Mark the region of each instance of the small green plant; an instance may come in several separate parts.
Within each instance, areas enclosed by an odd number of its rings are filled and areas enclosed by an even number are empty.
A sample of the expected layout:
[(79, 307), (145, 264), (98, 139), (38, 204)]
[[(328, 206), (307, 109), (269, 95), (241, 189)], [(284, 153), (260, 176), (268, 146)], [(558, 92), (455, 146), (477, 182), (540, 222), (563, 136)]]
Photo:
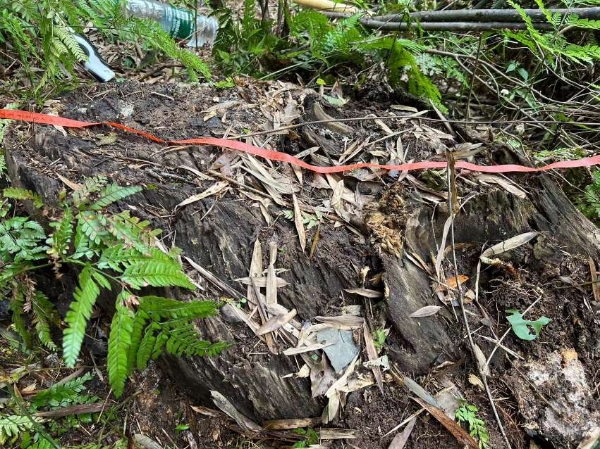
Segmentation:
[(600, 221), (600, 171), (596, 170), (592, 172), (592, 179), (590, 184), (585, 187), (578, 204), (579, 209), (590, 219), (596, 222)]
[(378, 328), (373, 331), (373, 340), (375, 347), (378, 351), (382, 350), (385, 344), (386, 339), (389, 334), (389, 329)]
[(87, 373), (80, 377), (73, 379), (61, 384), (56, 384), (51, 387), (36, 394), (29, 402), (25, 402), (15, 397), (4, 405), (14, 413), (0, 413), (0, 445), (5, 448), (7, 443), (13, 445), (20, 439), (20, 447), (35, 449), (55, 448), (59, 447), (50, 434), (59, 435), (67, 433), (83, 424), (91, 422), (91, 414), (68, 415), (58, 419), (46, 420), (34, 415), (35, 412), (58, 410), (71, 406), (97, 403), (100, 398), (84, 393), (85, 384), (93, 378), (93, 374)]
[(301, 428), (293, 429), (293, 433), (303, 436), (303, 440), (297, 442), (291, 447), (296, 448), (307, 448), (311, 446), (311, 445), (315, 445), (319, 443), (320, 439), (319, 435), (314, 429), (310, 428), (305, 429)]
[(46, 209), (39, 195), (23, 189), (9, 188), (4, 190), (4, 198), (31, 202), (40, 214), (52, 217), (48, 225), (53, 231), (49, 236), (40, 222), (28, 217), (10, 216), (11, 206), (6, 199), (0, 206), (0, 292), (9, 297), (14, 327), (28, 348), (32, 346), (32, 337), (28, 324), (34, 324), (37, 339), (50, 350), (56, 347), (51, 335), (51, 326), (62, 326), (53, 303), (40, 287), (36, 272), (61, 278), (69, 270), (78, 272), (78, 281), (66, 316), (62, 342), (63, 356), (66, 366), (72, 367), (76, 365), (93, 308), (102, 291), (116, 293), (115, 308), (108, 343), (108, 378), (116, 397), (121, 396), (128, 375), (135, 369), (145, 369), (149, 360), (157, 358), (163, 351), (177, 356), (214, 355), (227, 347), (227, 343), (199, 340), (193, 321), (216, 314), (217, 306), (213, 301), (184, 302), (157, 296), (137, 294), (144, 287), (177, 287), (193, 289), (194, 285), (188, 280), (177, 259), (178, 249), (165, 253), (156, 247), (156, 239), (161, 231), (150, 229), (149, 222), (139, 220), (128, 212), (110, 213), (108, 206), (140, 191), (140, 186), (122, 187), (109, 182), (105, 177), (99, 176), (87, 180), (68, 197), (63, 195), (61, 210)]
[(478, 408), (470, 404), (463, 400), (461, 406), (455, 411), (455, 415), (458, 422), (467, 426), (470, 435), (478, 440), (479, 448), (481, 449), (485, 449), (489, 447), (489, 437), (485, 422), (481, 419), (477, 417)]
[[(507, 316), (507, 319), (511, 325), (513, 331), (518, 338), (529, 341), (535, 340), (538, 337), (541, 330), (545, 325), (549, 324), (551, 320), (547, 317), (543, 316), (534, 321), (525, 320), (522, 314), (517, 310), (511, 309), (506, 311), (512, 315)], [(529, 326), (533, 329), (535, 333), (531, 333), (528, 326)]]
[[(307, 230), (309, 230), (315, 227), (320, 224), (323, 219), (322, 213), (316, 210), (314, 214), (302, 212), (302, 223), (306, 226)], [(294, 219), (294, 211), (285, 209), (283, 212), (284, 217), (288, 220), (293, 221)]]

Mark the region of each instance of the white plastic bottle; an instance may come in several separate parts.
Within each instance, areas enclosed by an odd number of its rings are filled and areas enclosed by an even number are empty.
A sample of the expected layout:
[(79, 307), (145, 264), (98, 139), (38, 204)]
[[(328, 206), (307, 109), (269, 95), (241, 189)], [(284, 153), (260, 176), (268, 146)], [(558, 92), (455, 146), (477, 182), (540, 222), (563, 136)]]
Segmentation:
[[(211, 46), (216, 37), (219, 25), (217, 20), (213, 18), (198, 14), (196, 17), (193, 11), (174, 7), (167, 3), (163, 3), (155, 0), (125, 0), (124, 5), (125, 11), (128, 15), (140, 18), (151, 19), (159, 22), (162, 28), (172, 36), (182, 39), (189, 39), (187, 47), (200, 47), (207, 43)], [(194, 23), (195, 16), (197, 21)]]

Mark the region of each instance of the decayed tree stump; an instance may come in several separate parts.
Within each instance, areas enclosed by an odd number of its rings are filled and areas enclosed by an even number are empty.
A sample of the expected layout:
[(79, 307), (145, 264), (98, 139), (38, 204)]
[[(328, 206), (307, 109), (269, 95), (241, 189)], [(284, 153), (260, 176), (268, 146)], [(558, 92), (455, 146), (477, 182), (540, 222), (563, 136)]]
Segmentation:
[[(412, 252), (428, 262), (435, 255), (447, 216), (444, 203), (435, 209), (421, 201), (408, 204), (403, 230), (404, 252), (394, 256), (343, 227), (321, 226), (318, 248), (312, 259), (300, 250), (297, 234), (291, 221), (280, 219), (267, 226), (259, 209), (234, 191), (219, 199), (210, 197), (178, 210), (174, 206), (198, 192), (193, 176), (183, 176), (176, 168), (185, 165), (203, 171), (219, 154), (209, 147), (165, 154), (162, 147), (135, 136), (120, 134), (114, 142), (103, 147), (94, 142), (94, 133), (107, 132), (99, 129), (73, 132), (66, 135), (50, 127), (18, 125), (8, 134), (6, 145), (10, 178), (13, 185), (35, 190), (48, 202), (55, 203), (63, 184), (56, 175), (60, 174), (74, 181), (96, 174), (106, 175), (118, 183), (142, 184), (148, 188), (127, 201), (136, 214), (169, 232), (168, 238), (191, 259), (242, 292), (246, 290), (233, 280), (247, 276), (254, 243), (258, 238), (265, 248), (270, 240), (276, 241), (280, 250), (276, 267), (288, 270), (280, 275), (290, 284), (279, 291), (279, 302), (288, 309), (297, 309), (299, 321), (310, 320), (318, 315), (338, 315), (342, 301), (362, 302), (342, 295), (343, 289), (360, 286), (358, 271), (365, 266), (381, 271), (389, 293), (386, 316), (393, 329), (387, 351), (403, 372), (425, 374), (434, 366), (446, 360), (457, 361), (465, 352), (452, 313), (446, 309), (425, 320), (414, 320), (409, 314), (427, 305), (436, 304), (429, 275), (405, 255)], [(195, 398), (207, 400), (211, 390), (218, 390), (243, 413), (254, 420), (315, 416), (322, 414), (324, 402), (311, 397), (309, 380), (281, 377), (299, 369), (293, 358), (269, 353), (246, 325), (223, 313), (200, 324), (201, 329), (210, 338), (236, 342), (236, 346), (217, 358), (163, 359), (162, 364)], [(473, 244), (478, 249), (460, 263), (467, 274), (473, 274), (476, 258), (482, 247), (531, 230), (543, 232), (565, 251), (596, 257), (600, 254), (600, 241), (596, 228), (579, 213), (549, 175), (527, 175), (519, 178), (528, 194), (526, 198), (518, 198), (503, 190), (484, 190), (467, 204), (455, 222), (455, 243)], [(127, 84), (117, 96), (107, 92), (104, 99), (90, 100), (75, 96), (65, 98), (63, 116), (93, 120), (114, 119), (119, 101), (130, 103), (137, 114), (121, 119), (126, 125), (156, 129), (173, 138), (209, 134), (212, 128), (199, 117), (199, 112), (178, 116), (180, 108), (193, 105), (197, 112), (214, 93), (208, 87), (190, 91), (171, 89), (165, 91), (175, 102), (152, 96), (151, 88)], [(505, 162), (515, 156), (500, 150), (493, 153), (497, 162)], [(179, 178), (169, 177), (166, 173), (179, 173)], [(240, 100), (234, 92), (229, 97)]]

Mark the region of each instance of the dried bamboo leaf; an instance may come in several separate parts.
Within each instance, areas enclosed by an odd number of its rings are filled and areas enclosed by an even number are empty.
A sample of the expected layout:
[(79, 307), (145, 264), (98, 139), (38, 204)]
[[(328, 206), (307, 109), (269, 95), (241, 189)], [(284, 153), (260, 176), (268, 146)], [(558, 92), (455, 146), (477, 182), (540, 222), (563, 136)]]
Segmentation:
[(403, 375), (402, 380), (405, 386), (413, 393), (423, 400), (432, 405), (437, 407), (438, 405), (436, 399), (432, 396), (422, 387), (418, 383), (407, 377)]
[(304, 252), (306, 245), (306, 235), (302, 221), (302, 216), (301, 212), (297, 198), (295, 194), (292, 195), (293, 200), (294, 212), (294, 221), (295, 225), (298, 235), (302, 251)]
[(277, 245), (273, 240), (269, 244), (269, 265), (267, 270), (266, 285), (266, 304), (269, 305), (277, 304), (277, 297), (278, 279), (276, 275), (275, 264), (277, 256)]
[(257, 433), (261, 431), (262, 427), (252, 421), (237, 410), (234, 405), (229, 402), (222, 394), (212, 389), (211, 394), (213, 402), (218, 408), (233, 419), (244, 430)]
[(229, 188), (229, 183), (224, 181), (219, 181), (214, 184), (210, 187), (198, 194), (191, 196), (177, 205), (176, 208), (182, 207), (198, 201), (213, 195), (215, 195), (224, 191)]
[(403, 432), (396, 435), (390, 444), (388, 449), (402, 449), (404, 448), (413, 429), (416, 422), (416, 416), (409, 421), (409, 422)]
[(528, 242), (534, 238), (540, 233), (534, 231), (532, 232), (527, 232), (508, 239), (493, 246), (485, 250), (479, 258), (488, 258), (493, 256), (498, 255), (516, 248)]
[(421, 318), (431, 316), (436, 314), (442, 307), (440, 306), (428, 305), (430, 306), (425, 306), (410, 314), (409, 316), (413, 318)]
[[(324, 112), (321, 106), (318, 102), (314, 102), (313, 111), (317, 120), (324, 121), (328, 121), (322, 125), (331, 131), (336, 132), (340, 134), (344, 134), (349, 135), (353, 134), (353, 129), (347, 125), (342, 122), (334, 121), (335, 119)], [(327, 0), (319, 0), (320, 3)], [(330, 2), (334, 4), (336, 3)]]
[(290, 348), (283, 351), (283, 354), (289, 356), (295, 355), (303, 353), (310, 352), (322, 349), (332, 344), (327, 344), (327, 345), (319, 343), (315, 343), (310, 345), (302, 346), (294, 348)]
[(590, 273), (591, 273), (592, 288), (594, 299), (596, 302), (600, 302), (600, 286), (598, 283), (598, 278), (595, 261), (590, 257), (589, 260)]
[(347, 326), (351, 327), (358, 328), (362, 327), (364, 323), (364, 318), (356, 316), (350, 315), (342, 315), (340, 316), (331, 317), (323, 316), (319, 316), (315, 317), (315, 321), (316, 320), (329, 325), (336, 325)]
[(278, 329), (287, 323), (293, 318), (295, 317), (297, 313), (296, 309), (292, 309), (291, 311), (286, 314), (282, 315), (278, 315), (271, 318), (264, 324), (255, 332), (257, 336), (263, 335), (267, 333), (272, 332)]
[(478, 449), (479, 447), (478, 443), (455, 421), (451, 419), (439, 408), (419, 398), (411, 398), (414, 400), (425, 409), (453, 435), (460, 444), (470, 449)]
[(73, 405), (65, 407), (55, 410), (45, 411), (33, 413), (33, 416), (45, 418), (57, 418), (66, 416), (70, 415), (74, 415), (94, 413), (102, 412), (106, 406), (101, 401), (100, 403), (90, 404), (81, 404)]
[(482, 350), (477, 344), (473, 344), (473, 350), (479, 370), (480, 374), (485, 377), (489, 376), (490, 372), (489, 367), (487, 364), (487, 360)]
[(503, 177), (496, 175), (482, 173), (482, 174), (477, 175), (477, 179), (485, 183), (494, 183), (505, 189), (505, 190), (521, 199), (525, 199), (527, 196), (526, 192), (521, 189), (517, 186), (511, 181)]
[(353, 294), (357, 294), (357, 295), (372, 299), (375, 299), (382, 298), (384, 294), (378, 291), (364, 288), (355, 288), (353, 289), (344, 289), (345, 292)]
[(138, 433), (134, 435), (134, 441), (139, 445), (145, 449), (163, 449), (161, 445), (156, 442), (149, 437), (143, 434)]
[[(262, 288), (266, 288), (268, 283), (267, 281), (267, 277), (262, 276), (262, 277), (251, 278), (249, 277), (238, 278), (234, 280), (245, 285), (252, 285), (253, 281), (257, 287)], [(282, 288), (288, 286), (288, 282), (283, 279), (279, 277), (275, 277), (275, 283), (276, 288)]]
[(321, 428), (319, 432), (320, 438), (324, 440), (345, 439), (352, 439), (357, 438), (356, 434), (356, 430), (352, 429), (328, 428)]
[[(367, 321), (366, 320), (363, 329), (363, 333), (368, 360), (372, 362), (378, 358), (377, 351), (375, 347), (371, 329)], [(381, 370), (380, 366), (372, 366), (371, 369), (380, 390), (383, 394), (383, 382)]]

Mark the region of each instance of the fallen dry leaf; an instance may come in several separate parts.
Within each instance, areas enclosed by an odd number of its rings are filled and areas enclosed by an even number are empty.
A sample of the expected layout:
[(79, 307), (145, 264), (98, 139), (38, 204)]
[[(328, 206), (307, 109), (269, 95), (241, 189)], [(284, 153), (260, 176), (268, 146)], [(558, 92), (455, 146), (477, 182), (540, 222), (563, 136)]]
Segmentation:
[(440, 306), (435, 306), (431, 305), (429, 306), (425, 306), (410, 314), (409, 316), (413, 318), (421, 318), (431, 316), (437, 313), (442, 307)]
[(402, 433), (397, 434), (389, 445), (388, 449), (402, 449), (404, 448), (413, 429), (416, 422), (416, 417), (411, 419)]
[(356, 288), (352, 289), (344, 289), (344, 291), (348, 293), (355, 294), (368, 298), (375, 299), (381, 298), (384, 296), (381, 292), (374, 290), (363, 288)]
[(229, 187), (229, 183), (223, 181), (219, 181), (214, 184), (202, 192), (198, 194), (194, 195), (179, 203), (176, 208), (182, 207), (198, 201), (213, 195), (215, 195), (225, 190)]
[(295, 225), (298, 235), (300, 243), (301, 248), (304, 253), (306, 244), (306, 233), (302, 221), (302, 214), (300, 209), (298, 200), (295, 194), (292, 195), (293, 200), (294, 212), (294, 221)]
[(480, 449), (476, 440), (472, 437), (456, 422), (451, 419), (439, 408), (434, 406), (419, 398), (411, 398), (422, 407), (424, 408), (454, 436), (459, 443), (470, 449)]

